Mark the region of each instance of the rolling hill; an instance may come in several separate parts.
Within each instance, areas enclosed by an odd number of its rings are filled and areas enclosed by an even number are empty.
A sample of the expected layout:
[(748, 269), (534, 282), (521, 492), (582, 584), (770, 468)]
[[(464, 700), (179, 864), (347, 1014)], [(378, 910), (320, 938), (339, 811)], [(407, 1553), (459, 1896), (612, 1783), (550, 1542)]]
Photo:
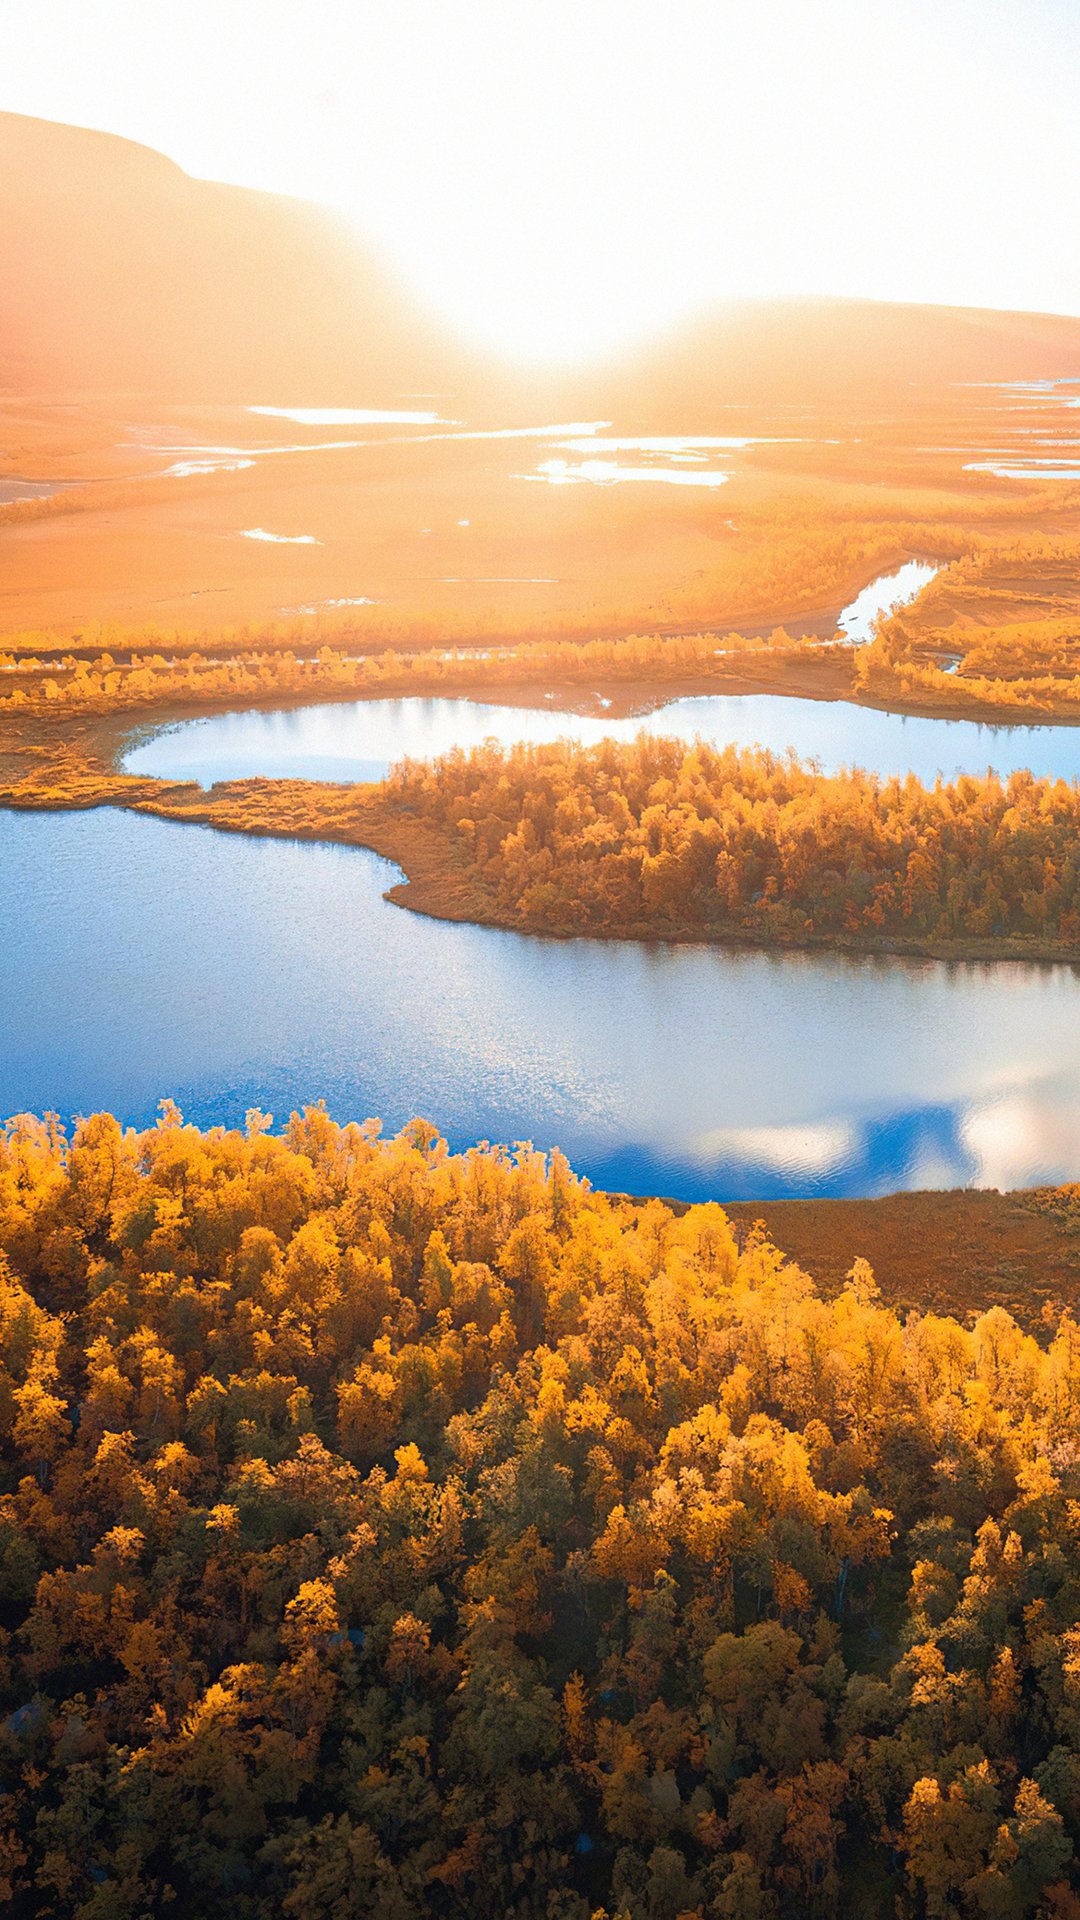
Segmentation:
[(149, 394), (189, 402), (388, 405), (431, 393), (469, 397), (475, 412), (554, 408), (551, 418), (597, 413), (670, 432), (706, 429), (735, 404), (778, 406), (914, 399), (954, 383), (1080, 375), (1080, 320), (1055, 316), (832, 299), (731, 302), (643, 351), (566, 375), (516, 373), (467, 348), (415, 303), (342, 221), (316, 205), (191, 178), (162, 155), (113, 135), (0, 113), (0, 382), (14, 391)]
[(414, 389), (457, 385), (476, 370), (473, 361), (411, 307), (408, 300), (333, 214), (306, 203), (191, 178), (160, 154), (111, 135), (0, 113), (0, 382), (15, 390), (142, 393), (202, 403), (266, 403), (393, 405)]

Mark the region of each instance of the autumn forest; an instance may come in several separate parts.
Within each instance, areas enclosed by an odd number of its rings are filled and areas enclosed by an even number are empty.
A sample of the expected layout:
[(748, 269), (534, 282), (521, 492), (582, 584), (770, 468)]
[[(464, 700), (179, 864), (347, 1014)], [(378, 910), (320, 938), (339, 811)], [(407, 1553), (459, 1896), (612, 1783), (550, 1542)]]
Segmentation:
[(253, 1112), (244, 1132), (198, 1132), (167, 1104), (156, 1127), (137, 1135), (99, 1114), (66, 1138), (55, 1121), (13, 1120), (0, 1143), (0, 1404), (7, 1489), (1, 1504), (4, 1872), (10, 1909), (106, 1914), (480, 1916), (831, 1914), (1069, 1916), (1080, 1811), (1076, 1458), (1080, 1447), (1080, 1331), (1066, 1310), (1026, 1330), (995, 1306), (970, 1321), (892, 1311), (863, 1260), (830, 1298), (755, 1230), (736, 1240), (721, 1208), (621, 1203), (587, 1191), (559, 1157), (478, 1149), (456, 1157), (421, 1123), (393, 1140), (311, 1109), (277, 1138)]
[(181, 31), (102, 1), (39, 0), (5, 25), (0, 151), (0, 1912), (12, 1920), (1080, 1920), (1080, 318), (1069, 233), (1080, 31), (1043, 0), (940, 9), (697, 5), (291, 9), (190, 0)]

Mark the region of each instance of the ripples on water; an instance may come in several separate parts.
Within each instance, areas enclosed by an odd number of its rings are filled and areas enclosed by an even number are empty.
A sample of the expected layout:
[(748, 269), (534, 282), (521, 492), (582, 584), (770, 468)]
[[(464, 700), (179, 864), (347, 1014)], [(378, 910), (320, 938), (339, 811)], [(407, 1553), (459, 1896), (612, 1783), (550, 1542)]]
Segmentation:
[(337, 1118), (381, 1114), (390, 1129), (423, 1112), (459, 1147), (482, 1137), (561, 1145), (596, 1184), (686, 1198), (880, 1192), (915, 1186), (1031, 1184), (1080, 1174), (1080, 1030), (1077, 977), (1067, 968), (879, 963), (637, 943), (557, 942), (427, 920), (386, 904), (381, 895), (397, 874), (387, 863), (357, 850), (230, 836), (112, 811), (0, 816), (0, 897), (20, 902), (0, 948), (0, 1111), (113, 1109), (130, 1121), (148, 1122), (167, 1091), (200, 1123), (238, 1123), (253, 1104), (284, 1118), (292, 1107), (323, 1094)]

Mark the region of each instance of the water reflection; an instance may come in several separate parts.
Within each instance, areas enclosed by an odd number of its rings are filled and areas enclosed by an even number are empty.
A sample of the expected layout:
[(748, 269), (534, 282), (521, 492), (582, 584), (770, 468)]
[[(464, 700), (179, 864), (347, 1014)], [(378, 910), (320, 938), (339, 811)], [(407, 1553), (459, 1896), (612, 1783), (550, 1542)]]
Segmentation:
[(657, 435), (623, 436), (593, 433), (591, 438), (568, 439), (561, 442), (563, 450), (588, 454), (597, 451), (637, 452), (679, 458), (705, 459), (708, 451), (713, 449), (742, 450), (761, 444), (791, 444), (790, 439), (778, 442), (773, 439), (766, 441), (760, 437), (705, 435)]
[(762, 695), (685, 697), (642, 717), (614, 719), (603, 712), (581, 715), (546, 707), (528, 708), (481, 704), (459, 699), (407, 699), (327, 704), (287, 710), (226, 713), (138, 736), (123, 760), (128, 772), (203, 782), (260, 776), (352, 781), (382, 779), (389, 765), (404, 757), (429, 758), (455, 747), (472, 748), (493, 737), (504, 745), (547, 742), (568, 736), (588, 745), (606, 737), (630, 740), (640, 731), (692, 740), (698, 736), (717, 746), (759, 744), (780, 754), (790, 749), (830, 771), (854, 764), (886, 776), (913, 773), (925, 781), (996, 770), (1003, 776), (1027, 767), (1038, 777), (1080, 779), (1080, 728), (1070, 726), (994, 727), (968, 721), (927, 719), (832, 702)]
[(874, 1196), (903, 1190), (998, 1185), (1008, 1188), (1044, 1177), (1029, 1170), (1040, 1163), (1022, 1154), (1006, 1163), (1002, 1179), (993, 1180), (966, 1142), (966, 1102), (918, 1106), (855, 1121), (828, 1120), (801, 1126), (720, 1130), (709, 1140), (709, 1152), (695, 1151), (681, 1161), (672, 1156), (658, 1167), (651, 1153), (633, 1147), (597, 1164), (594, 1183), (624, 1191), (655, 1192), (658, 1173), (665, 1197), (698, 1201), (712, 1198), (768, 1200), (781, 1198)]
[(441, 422), (438, 413), (428, 410), (394, 410), (363, 408), (285, 408), (265, 405), (249, 407), (245, 410), (253, 415), (287, 419), (302, 425), (369, 425), (382, 424), (429, 425)]
[(64, 483), (51, 481), (43, 482), (34, 482), (14, 477), (0, 476), (0, 505), (26, 500), (34, 500), (48, 497), (59, 490)]
[(839, 615), (837, 628), (854, 644), (864, 644), (872, 639), (878, 619), (913, 601), (939, 570), (937, 565), (913, 559), (892, 572), (869, 583)]
[(302, 545), (316, 545), (323, 543), (311, 534), (292, 535), (272, 532), (260, 527), (241, 530), (240, 537), (258, 542), (278, 544)]
[(424, 920), (382, 900), (395, 870), (358, 850), (238, 837), (100, 810), (84, 814), (0, 815), (0, 897), (19, 902), (0, 949), (0, 1111), (111, 1107), (133, 1122), (151, 1120), (161, 1094), (174, 1093), (194, 1120), (237, 1123), (251, 1104), (278, 1114), (322, 1094), (339, 1118), (380, 1114), (391, 1129), (424, 1112), (458, 1147), (480, 1137), (561, 1145), (597, 1184), (689, 1198), (868, 1193), (925, 1185), (1034, 1183), (1080, 1175), (1080, 984), (1067, 968), (906, 965), (633, 943), (558, 942)]
[(553, 457), (540, 461), (536, 473), (516, 477), (559, 485), (591, 484), (604, 486), (625, 483), (658, 483), (715, 488), (726, 484), (730, 477), (727, 472), (697, 467), (650, 465), (632, 466), (599, 458), (586, 458), (573, 462), (561, 457)]
[(1031, 482), (1056, 481), (1080, 481), (1080, 463), (1072, 462), (1066, 465), (1059, 462), (1046, 463), (1027, 461), (1022, 465), (999, 463), (994, 461), (966, 462), (964, 471), (986, 472), (996, 477)]

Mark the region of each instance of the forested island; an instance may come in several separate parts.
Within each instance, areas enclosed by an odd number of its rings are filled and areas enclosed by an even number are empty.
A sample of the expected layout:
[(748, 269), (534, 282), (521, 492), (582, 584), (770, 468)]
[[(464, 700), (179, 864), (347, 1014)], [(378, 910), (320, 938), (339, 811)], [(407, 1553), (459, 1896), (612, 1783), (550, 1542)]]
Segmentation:
[(644, 736), (582, 748), (571, 742), (453, 752), (432, 762), (404, 762), (376, 786), (259, 779), (202, 787), (114, 773), (73, 753), (55, 756), (0, 794), (0, 803), (26, 808), (114, 805), (229, 831), (335, 841), (372, 848), (403, 865), (408, 879), (389, 896), (423, 912), (540, 934), (679, 939), (969, 957), (1075, 958), (1080, 940), (1080, 789), (1065, 781), (1036, 780), (1027, 772), (925, 786), (913, 777), (886, 780), (857, 770), (827, 777), (789, 757)]
[(558, 1154), (478, 1148), (458, 1157), (421, 1121), (391, 1140), (309, 1108), (279, 1135), (254, 1111), (244, 1132), (196, 1130), (166, 1101), (157, 1126), (138, 1134), (99, 1114), (66, 1136), (54, 1117), (14, 1119), (0, 1136), (0, 1768), (4, 1783), (0, 1884), (11, 1915), (387, 1916), (553, 1917), (679, 1916), (1074, 1916), (1080, 1812), (1079, 1652), (1080, 1332), (1068, 1311), (1048, 1308), (1031, 1333), (992, 1304), (967, 1320), (891, 1309), (861, 1259), (828, 1298), (756, 1228), (736, 1237), (720, 1207), (630, 1203), (588, 1191)]

